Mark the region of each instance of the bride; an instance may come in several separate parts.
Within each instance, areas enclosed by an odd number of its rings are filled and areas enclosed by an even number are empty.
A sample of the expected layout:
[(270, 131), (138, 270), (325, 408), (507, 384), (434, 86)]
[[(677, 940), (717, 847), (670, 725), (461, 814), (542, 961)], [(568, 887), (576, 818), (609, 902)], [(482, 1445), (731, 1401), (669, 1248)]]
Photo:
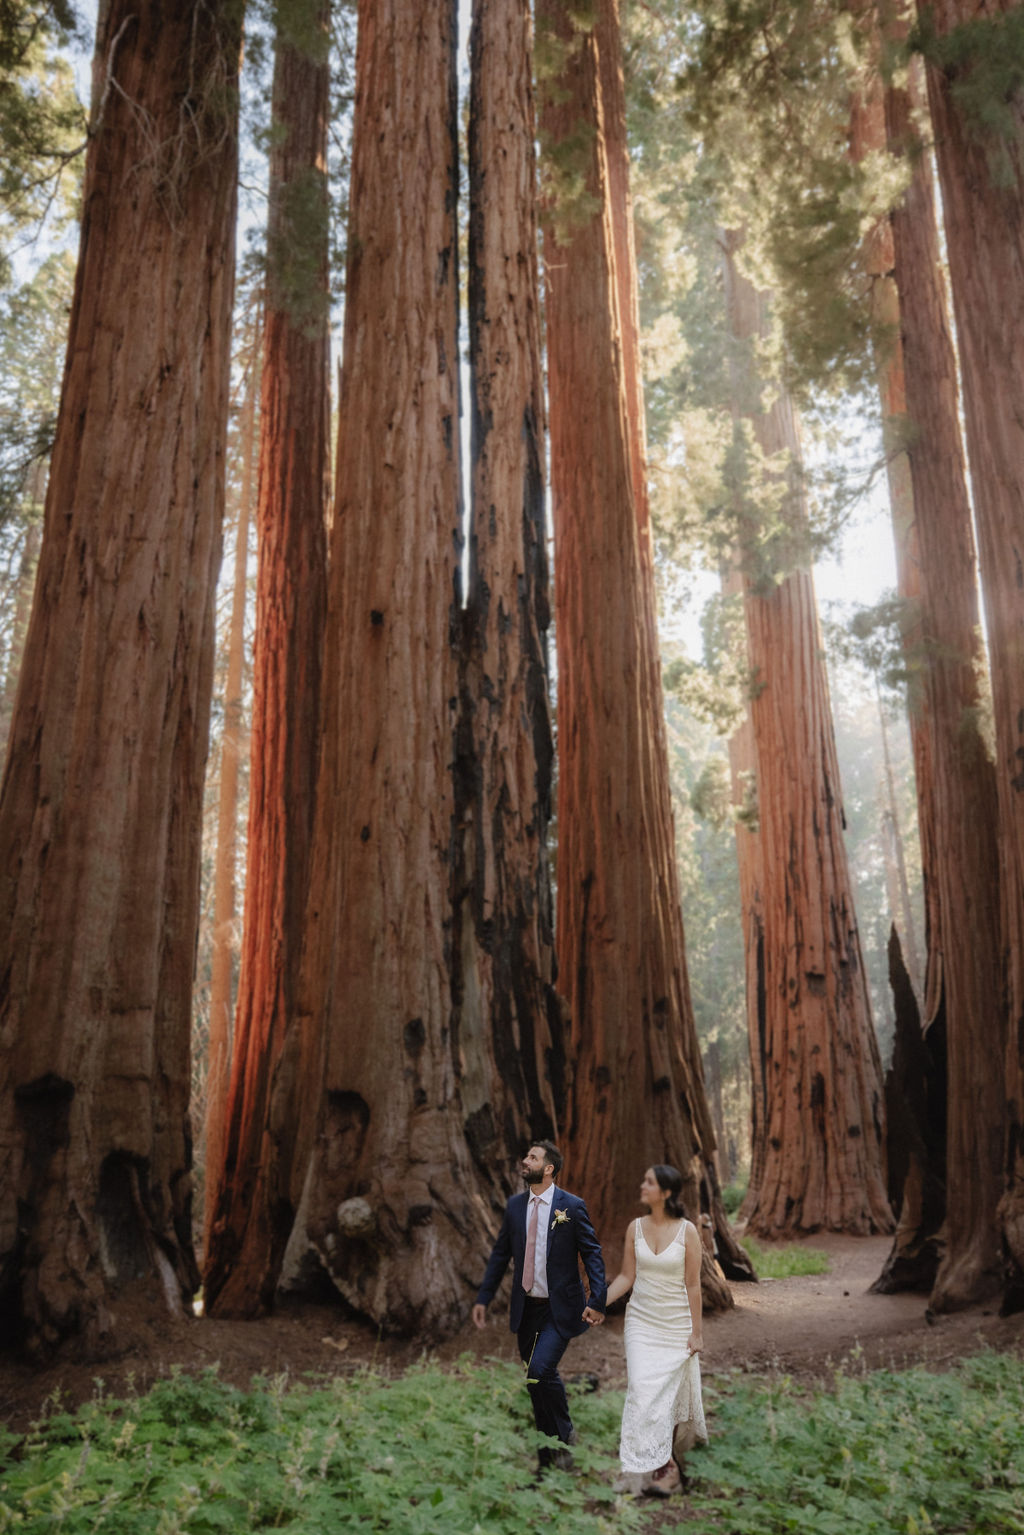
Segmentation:
[(661, 1164), (646, 1169), (639, 1196), (648, 1213), (630, 1222), (626, 1232), (621, 1270), (608, 1289), (607, 1305), (632, 1290), (625, 1318), (625, 1345), (628, 1383), (621, 1428), (620, 1454), (623, 1476), (621, 1486), (666, 1497), (683, 1484), (679, 1465), (674, 1457), (707, 1437), (701, 1398), (699, 1353), (703, 1346), (700, 1280), (701, 1242), (696, 1226), (685, 1218), (679, 1199), (683, 1179), (676, 1168)]

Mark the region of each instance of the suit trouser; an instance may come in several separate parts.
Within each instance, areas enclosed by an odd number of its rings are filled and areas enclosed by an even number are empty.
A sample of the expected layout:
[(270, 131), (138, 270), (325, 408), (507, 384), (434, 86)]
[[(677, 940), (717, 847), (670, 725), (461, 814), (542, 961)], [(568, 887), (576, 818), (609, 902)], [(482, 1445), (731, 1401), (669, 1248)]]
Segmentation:
[[(527, 1297), (517, 1339), (520, 1356), (527, 1366), (527, 1379), (537, 1430), (566, 1444), (572, 1442), (573, 1430), (564, 1385), (558, 1372), (558, 1366), (569, 1341), (554, 1326), (548, 1301)], [(550, 1461), (552, 1450), (541, 1447), (538, 1456), (542, 1465)]]

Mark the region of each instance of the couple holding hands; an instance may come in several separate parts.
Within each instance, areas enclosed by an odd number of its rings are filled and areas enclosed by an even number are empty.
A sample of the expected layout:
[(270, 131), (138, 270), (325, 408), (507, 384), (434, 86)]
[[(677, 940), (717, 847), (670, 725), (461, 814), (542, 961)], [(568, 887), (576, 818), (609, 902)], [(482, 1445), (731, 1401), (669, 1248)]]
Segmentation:
[[(540, 1466), (569, 1467), (575, 1435), (558, 1366), (570, 1339), (603, 1322), (606, 1307), (631, 1290), (624, 1331), (628, 1383), (620, 1441), (623, 1487), (667, 1496), (683, 1484), (679, 1457), (698, 1440), (707, 1440), (701, 1397), (698, 1355), (702, 1347), (701, 1242), (696, 1227), (685, 1218), (679, 1200), (682, 1179), (676, 1168), (661, 1164), (646, 1169), (638, 1196), (648, 1212), (627, 1227), (621, 1270), (607, 1287), (601, 1249), (583, 1201), (554, 1183), (564, 1158), (551, 1141), (532, 1144), (521, 1164), (527, 1191), (510, 1199), (471, 1314), (476, 1327), (484, 1327), (486, 1309), (512, 1260), (514, 1265), (510, 1320), (525, 1367), (537, 1430), (559, 1444), (539, 1449)], [(585, 1296), (579, 1270), (581, 1258), (589, 1282), (589, 1304)]]

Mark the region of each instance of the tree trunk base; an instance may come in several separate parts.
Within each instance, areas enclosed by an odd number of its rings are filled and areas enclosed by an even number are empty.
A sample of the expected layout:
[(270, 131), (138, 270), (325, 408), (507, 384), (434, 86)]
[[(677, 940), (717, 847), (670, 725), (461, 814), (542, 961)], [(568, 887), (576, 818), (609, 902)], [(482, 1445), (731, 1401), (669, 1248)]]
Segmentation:
[(998, 1261), (986, 1260), (984, 1254), (972, 1250), (956, 1259), (946, 1259), (940, 1266), (929, 1302), (930, 1309), (938, 1315), (966, 1309), (998, 1297), (1004, 1288), (1002, 1266)]
[(913, 1292), (928, 1294), (932, 1291), (942, 1256), (942, 1244), (934, 1237), (925, 1240), (912, 1249), (899, 1250), (898, 1236), (880, 1275), (869, 1288), (869, 1293), (886, 1294)]

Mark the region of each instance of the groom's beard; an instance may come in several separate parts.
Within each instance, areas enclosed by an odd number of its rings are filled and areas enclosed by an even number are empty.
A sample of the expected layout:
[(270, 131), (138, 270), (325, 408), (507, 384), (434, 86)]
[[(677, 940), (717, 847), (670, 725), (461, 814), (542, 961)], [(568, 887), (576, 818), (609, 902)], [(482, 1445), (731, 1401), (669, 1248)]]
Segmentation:
[(544, 1175), (543, 1170), (531, 1170), (523, 1171), (524, 1182), (528, 1185), (532, 1185), (542, 1182)]

